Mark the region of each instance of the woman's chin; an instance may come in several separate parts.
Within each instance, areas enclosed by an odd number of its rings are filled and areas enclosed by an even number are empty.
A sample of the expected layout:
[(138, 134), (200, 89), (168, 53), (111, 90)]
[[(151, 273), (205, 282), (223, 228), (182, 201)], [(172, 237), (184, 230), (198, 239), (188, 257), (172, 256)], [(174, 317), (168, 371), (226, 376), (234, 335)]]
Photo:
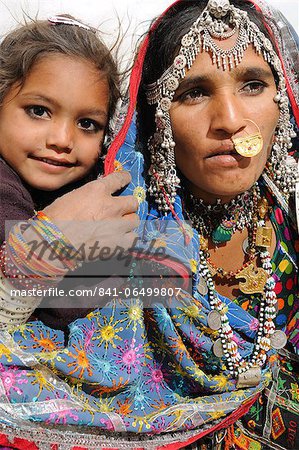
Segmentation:
[(226, 180), (224, 176), (223, 179), (213, 183), (205, 183), (203, 190), (200, 186), (193, 184), (190, 185), (189, 189), (195, 197), (203, 199), (206, 203), (212, 203), (220, 198), (225, 203), (236, 197), (238, 195), (244, 192), (249, 190), (254, 184), (256, 180), (249, 180), (245, 183), (243, 179), (241, 183), (234, 182), (231, 180)]

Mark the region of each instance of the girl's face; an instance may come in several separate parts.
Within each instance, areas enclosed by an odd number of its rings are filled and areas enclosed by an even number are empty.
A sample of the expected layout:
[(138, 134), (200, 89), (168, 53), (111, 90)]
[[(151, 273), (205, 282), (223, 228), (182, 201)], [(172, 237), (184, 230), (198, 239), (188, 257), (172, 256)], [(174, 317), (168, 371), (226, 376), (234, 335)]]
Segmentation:
[(52, 191), (82, 178), (88, 174), (97, 162), (102, 145), (104, 134), (108, 119), (109, 99), (109, 87), (106, 77), (101, 75), (92, 63), (86, 60), (58, 54), (54, 54), (45, 57), (34, 64), (21, 89), (17, 85), (13, 85), (5, 97), (0, 112), (0, 154), (25, 182), (35, 188), (47, 191)]
[[(225, 202), (251, 187), (260, 176), (264, 168), (270, 152), (274, 133), (279, 117), (279, 109), (274, 100), (277, 91), (273, 75), (269, 66), (260, 55), (256, 54), (253, 48), (249, 47), (245, 52), (242, 62), (234, 69), (225, 71), (212, 64), (211, 57), (208, 53), (204, 52), (199, 55), (181, 83), (175, 95), (170, 112), (173, 132), (176, 145), (175, 149), (176, 161), (178, 167), (187, 180), (188, 187), (195, 196), (212, 203), (219, 197)], [(242, 157), (235, 152), (231, 138), (244, 137), (257, 133), (258, 129), (250, 120), (257, 124), (263, 137), (264, 144), (261, 152), (256, 156), (249, 158)], [(228, 47), (232, 46), (227, 39), (225, 42)]]

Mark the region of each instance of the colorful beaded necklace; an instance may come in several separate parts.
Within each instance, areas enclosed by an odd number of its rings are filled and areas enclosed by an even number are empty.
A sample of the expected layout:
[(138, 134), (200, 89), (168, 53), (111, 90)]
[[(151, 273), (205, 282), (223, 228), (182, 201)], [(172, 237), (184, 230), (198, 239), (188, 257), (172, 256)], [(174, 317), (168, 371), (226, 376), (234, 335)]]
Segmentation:
[[(261, 367), (265, 364), (268, 352), (271, 348), (278, 349), (283, 347), (286, 342), (286, 335), (281, 331), (275, 329), (276, 306), (275, 281), (272, 270), (271, 258), (268, 248), (271, 242), (269, 235), (271, 229), (267, 228), (265, 219), (268, 209), (266, 200), (260, 197), (260, 192), (256, 184), (253, 189), (250, 203), (252, 207), (250, 219), (243, 217), (242, 224), (238, 225), (238, 221), (234, 219), (235, 225), (233, 230), (242, 229), (247, 226), (249, 234), (249, 260), (236, 272), (230, 272), (223, 274), (223, 269), (217, 267), (211, 274), (211, 262), (208, 256), (207, 246), (201, 245), (199, 252), (200, 264), (200, 274), (206, 285), (211, 311), (208, 317), (208, 326), (219, 333), (219, 339), (214, 342), (213, 350), (216, 356), (226, 358), (228, 368), (232, 376), (237, 379), (237, 387), (241, 388), (256, 385), (261, 381)], [(221, 273), (227, 278), (245, 278), (245, 282), (239, 284), (243, 293), (262, 293), (258, 320), (259, 324), (251, 358), (243, 359), (239, 352), (237, 342), (227, 316), (228, 306), (218, 297), (213, 279), (214, 273)], [(194, 209), (191, 214), (187, 209), (187, 214), (191, 221), (194, 228), (198, 229), (198, 225), (202, 220), (194, 220)], [(252, 262), (258, 251), (262, 267), (257, 269)], [(204, 243), (203, 235), (199, 237), (202, 245)]]
[(199, 231), (202, 236), (211, 236), (212, 240), (215, 244), (219, 244), (224, 243), (230, 240), (233, 234), (237, 229), (241, 231), (246, 227), (250, 227), (253, 221), (255, 207), (254, 203), (259, 192), (259, 189), (256, 183), (253, 188), (240, 194), (228, 203), (222, 204), (219, 198), (214, 205), (205, 204), (202, 199), (198, 199), (191, 193), (185, 190), (183, 194), (185, 201), (187, 213), (194, 227)]

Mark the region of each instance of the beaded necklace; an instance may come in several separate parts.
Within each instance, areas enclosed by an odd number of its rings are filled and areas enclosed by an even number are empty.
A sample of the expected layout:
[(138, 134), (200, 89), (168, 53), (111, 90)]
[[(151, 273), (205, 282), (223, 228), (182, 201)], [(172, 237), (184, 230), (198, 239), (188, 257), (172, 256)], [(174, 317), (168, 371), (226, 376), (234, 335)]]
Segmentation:
[(259, 194), (259, 188), (256, 183), (250, 190), (240, 194), (228, 203), (222, 205), (221, 199), (217, 199), (216, 204), (213, 205), (205, 204), (203, 200), (195, 198), (192, 193), (185, 191), (183, 192), (187, 214), (192, 223), (194, 228), (198, 230), (202, 236), (211, 236), (214, 244), (223, 243), (229, 241), (236, 230), (242, 231), (245, 227), (249, 227), (253, 222), (256, 198)]
[[(211, 262), (208, 255), (207, 246), (201, 245), (199, 252), (200, 264), (200, 275), (206, 284), (211, 311), (208, 316), (208, 326), (219, 333), (219, 337), (213, 345), (213, 350), (216, 356), (226, 358), (228, 368), (232, 376), (237, 379), (237, 387), (240, 388), (258, 385), (261, 379), (261, 367), (266, 363), (267, 353), (271, 348), (278, 349), (284, 347), (286, 340), (285, 333), (279, 330), (275, 330), (276, 305), (277, 301), (275, 291), (275, 280), (273, 276), (270, 254), (268, 250), (271, 240), (265, 219), (268, 209), (266, 199), (258, 198), (259, 190), (256, 185), (252, 191), (252, 200), (251, 221), (247, 218), (241, 222), (246, 223), (249, 231), (249, 260), (238, 271), (224, 273), (223, 269), (217, 268), (212, 275), (211, 270)], [(240, 355), (234, 334), (227, 316), (228, 307), (217, 295), (213, 277), (217, 273), (227, 278), (246, 279), (239, 286), (243, 293), (262, 293), (258, 320), (259, 324), (252, 354), (249, 359), (245, 359)], [(262, 267), (256, 270), (253, 261), (258, 249)], [(186, 212), (192, 223), (194, 228), (198, 228), (200, 220), (194, 221), (194, 209), (192, 213)], [(202, 245), (204, 242), (203, 236), (199, 237)], [(236, 220), (235, 230), (240, 228)]]

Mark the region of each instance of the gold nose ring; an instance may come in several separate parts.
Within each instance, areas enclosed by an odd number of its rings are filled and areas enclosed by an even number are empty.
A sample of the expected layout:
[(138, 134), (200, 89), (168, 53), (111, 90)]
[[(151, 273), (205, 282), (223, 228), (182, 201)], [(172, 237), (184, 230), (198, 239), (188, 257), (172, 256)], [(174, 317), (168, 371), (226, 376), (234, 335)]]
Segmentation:
[(244, 137), (236, 138), (231, 138), (235, 148), (236, 152), (242, 156), (247, 157), (252, 157), (258, 155), (261, 151), (263, 147), (263, 138), (261, 134), (260, 129), (254, 121), (250, 119), (243, 119), (252, 123), (256, 126), (258, 131), (255, 134)]

